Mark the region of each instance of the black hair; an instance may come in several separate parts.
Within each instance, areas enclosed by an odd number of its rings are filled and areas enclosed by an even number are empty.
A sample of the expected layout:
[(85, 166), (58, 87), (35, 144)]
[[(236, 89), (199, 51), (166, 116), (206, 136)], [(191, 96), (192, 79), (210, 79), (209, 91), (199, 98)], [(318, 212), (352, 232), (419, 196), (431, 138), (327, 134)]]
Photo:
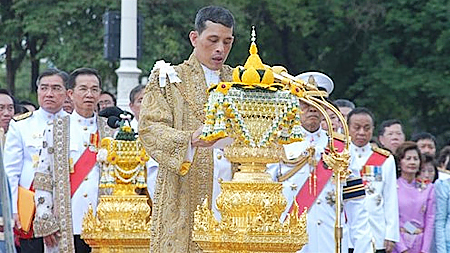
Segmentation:
[(333, 102), (337, 105), (335, 106), (342, 107), (348, 107), (352, 109), (355, 109), (355, 104), (349, 100), (345, 99), (338, 99)]
[(75, 87), (75, 81), (77, 76), (82, 75), (94, 75), (98, 79), (100, 89), (102, 86), (102, 81), (100, 76), (97, 70), (96, 69), (88, 68), (79, 68), (77, 69), (76, 69), (70, 73), (68, 81), (68, 89), (74, 89)]
[[(438, 165), (441, 166), (444, 164), (448, 156), (449, 158), (450, 154), (450, 146), (445, 146), (439, 153), (439, 155), (437, 161)], [(443, 168), (447, 170), (450, 165), (450, 162), (447, 164), (447, 168)]]
[[(39, 87), (41, 79), (44, 77), (56, 75), (60, 77), (63, 81), (63, 85), (67, 90), (68, 88), (68, 84), (67, 84), (69, 77), (69, 75), (64, 71), (56, 69), (48, 69), (44, 71), (38, 76), (36, 83), (36, 87), (37, 85)], [(36, 106), (35, 107), (36, 109)]]
[[(406, 141), (400, 145), (396, 150), (394, 158), (395, 158), (396, 165), (397, 169), (397, 177), (398, 179), (401, 175), (401, 161), (405, 156), (406, 152), (410, 150), (413, 150), (417, 151), (420, 162), (419, 167), (420, 168), (421, 168), (424, 161), (423, 157), (420, 150), (415, 142), (410, 141)], [(416, 178), (420, 172), (420, 169), (419, 170), (416, 174)]]
[(373, 114), (368, 108), (362, 107), (357, 107), (350, 111), (350, 112), (347, 116), (347, 125), (350, 125), (350, 120), (353, 115), (361, 114), (365, 114), (371, 117), (373, 126), (375, 125), (374, 115)]
[(33, 103), (30, 101), (26, 100), (23, 100), (19, 101), (20, 106), (21, 105), (25, 105), (23, 106), (28, 105), (33, 106), (36, 110), (37, 108), (37, 106)]
[(116, 98), (111, 92), (105, 91), (102, 90), (100, 94), (101, 95), (106, 94), (110, 96), (112, 98), (114, 106), (117, 106), (117, 100)]
[(199, 10), (196, 15), (195, 22), (195, 29), (200, 35), (206, 28), (206, 21), (209, 21), (223, 25), (229, 28), (233, 28), (235, 24), (233, 15), (230, 11), (222, 7), (216, 6), (208, 6)]
[(10, 92), (8, 90), (4, 89), (1, 89), (0, 87), (0, 94), (4, 94), (9, 96), (10, 98), (11, 96), (11, 100), (12, 98), (14, 102), (14, 99)]
[(8, 90), (0, 88), (0, 94), (3, 94), (9, 96), (12, 100), (15, 107), (16, 107), (17, 102), (15, 98), (11, 94)]
[[(438, 165), (436, 159), (430, 155), (428, 154), (423, 154), (423, 158), (422, 159), (423, 161), (422, 166), (425, 165), (423, 164), (431, 163), (434, 168), (434, 170), (435, 174), (433, 179), (432, 182), (433, 183), (438, 179), (439, 175), (439, 173), (437, 167)], [(420, 171), (423, 170), (421, 169), (423, 168), (421, 166)]]
[(384, 134), (385, 130), (385, 128), (389, 127), (393, 125), (398, 124), (403, 128), (403, 126), (400, 120), (396, 119), (389, 119), (391, 120), (386, 120), (382, 122), (379, 128), (378, 132), (378, 136), (382, 136)]
[(29, 112), (29, 110), (22, 104), (16, 104), (14, 112), (15, 116), (17, 113), (17, 115)]
[(426, 132), (420, 132), (422, 133), (418, 133), (414, 135), (413, 136), (411, 139), (412, 141), (416, 142), (420, 140), (429, 139), (433, 141), (436, 146), (436, 140), (435, 136), (430, 133)]
[(129, 95), (129, 99), (131, 104), (134, 104), (135, 100), (135, 98), (136, 94), (140, 93), (145, 87), (145, 85), (140, 85), (142, 84), (138, 85), (131, 90)]

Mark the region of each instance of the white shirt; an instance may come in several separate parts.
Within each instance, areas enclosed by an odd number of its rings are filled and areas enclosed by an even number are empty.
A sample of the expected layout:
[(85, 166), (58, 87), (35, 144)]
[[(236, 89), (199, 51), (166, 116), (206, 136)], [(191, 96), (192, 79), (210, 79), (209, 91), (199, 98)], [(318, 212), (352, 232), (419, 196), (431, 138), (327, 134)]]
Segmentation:
[[(391, 154), (383, 163), (381, 166), (381, 171), (377, 170), (377, 175), (374, 177), (363, 177), (363, 180), (367, 180), (366, 187), (366, 206), (369, 213), (369, 221), (377, 250), (384, 249), (384, 240), (399, 242), (399, 218), (396, 173), (396, 167), (394, 158)], [(357, 173), (359, 174), (369, 158), (373, 153), (370, 143), (362, 147), (358, 147), (351, 142), (350, 149), (351, 158), (350, 168)]]

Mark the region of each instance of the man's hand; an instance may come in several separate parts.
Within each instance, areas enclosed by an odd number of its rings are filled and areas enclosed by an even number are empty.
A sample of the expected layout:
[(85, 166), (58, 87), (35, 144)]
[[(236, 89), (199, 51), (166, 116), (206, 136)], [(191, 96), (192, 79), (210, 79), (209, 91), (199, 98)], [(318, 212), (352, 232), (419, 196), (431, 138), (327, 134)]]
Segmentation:
[(21, 230), (22, 229), (18, 213), (14, 213), (13, 215), (14, 223), (14, 227), (19, 230)]
[(393, 251), (395, 244), (395, 242), (387, 240), (385, 240), (384, 243), (386, 253), (391, 253)]
[(59, 231), (56, 232), (50, 235), (46, 236), (45, 235), (43, 239), (45, 244), (45, 245), (52, 248), (52, 247), (56, 247), (58, 244), (58, 239), (60, 236), (60, 235)]
[(201, 147), (205, 148), (206, 147), (210, 147), (214, 145), (219, 139), (212, 141), (206, 141), (202, 140), (199, 138), (202, 133), (203, 126), (202, 126), (199, 128), (192, 134), (191, 139), (191, 146), (194, 147)]

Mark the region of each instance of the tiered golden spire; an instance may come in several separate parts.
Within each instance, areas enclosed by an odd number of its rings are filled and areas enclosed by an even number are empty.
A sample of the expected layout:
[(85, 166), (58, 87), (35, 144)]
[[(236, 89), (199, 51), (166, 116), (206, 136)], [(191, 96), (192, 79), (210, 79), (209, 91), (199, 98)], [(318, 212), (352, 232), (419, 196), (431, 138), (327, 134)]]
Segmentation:
[[(233, 74), (233, 82), (238, 83), (242, 83), (258, 87), (263, 88), (273, 87), (274, 81), (274, 77), (272, 69), (264, 64), (258, 54), (258, 49), (256, 43), (256, 35), (255, 28), (253, 25), (252, 30), (251, 44), (249, 51), (250, 54), (246, 61), (244, 67), (238, 66), (234, 69)], [(281, 88), (283, 86), (278, 86)]]

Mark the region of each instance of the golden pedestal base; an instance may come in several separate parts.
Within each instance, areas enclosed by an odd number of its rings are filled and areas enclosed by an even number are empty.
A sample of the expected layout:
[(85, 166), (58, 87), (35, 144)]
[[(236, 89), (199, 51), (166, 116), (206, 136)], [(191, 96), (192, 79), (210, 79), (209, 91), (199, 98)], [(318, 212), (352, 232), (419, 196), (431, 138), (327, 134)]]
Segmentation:
[(133, 253), (150, 252), (150, 207), (147, 202), (147, 197), (139, 195), (129, 195), (125, 196), (104, 196), (100, 197), (96, 215), (95, 217), (91, 207), (83, 220), (82, 238), (90, 245), (93, 253)]
[[(283, 252), (295, 252), (301, 249), (303, 245), (307, 243), (308, 237), (306, 231), (306, 210), (299, 218), (297, 208), (290, 214), (284, 222), (280, 222), (280, 217), (286, 206), (286, 201), (282, 193), (282, 183), (272, 182), (268, 173), (255, 170), (255, 172), (237, 172), (232, 182), (221, 182), (222, 191), (216, 201), (217, 207), (221, 212), (222, 218), (220, 222), (216, 220), (211, 210), (208, 209), (207, 201), (204, 202), (203, 206), (198, 208), (194, 215), (194, 221), (193, 240), (197, 242), (204, 252), (230, 253), (235, 252), (245, 253), (250, 252), (266, 253)], [(243, 165), (241, 169), (248, 171), (249, 167), (257, 166)]]

